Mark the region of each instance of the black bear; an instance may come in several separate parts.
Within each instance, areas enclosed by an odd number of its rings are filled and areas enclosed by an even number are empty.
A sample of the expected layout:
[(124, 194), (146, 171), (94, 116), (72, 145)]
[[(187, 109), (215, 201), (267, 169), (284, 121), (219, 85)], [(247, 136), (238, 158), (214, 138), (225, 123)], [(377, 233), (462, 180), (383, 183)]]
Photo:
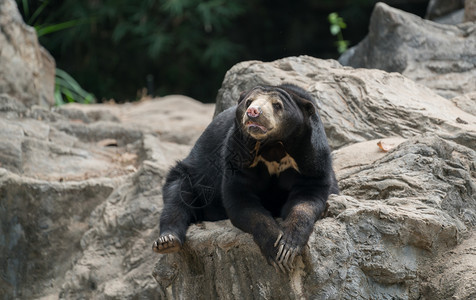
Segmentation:
[[(164, 207), (160, 219), (160, 236), (153, 246), (154, 252), (169, 253), (179, 251), (184, 242), (187, 228), (192, 223), (203, 221), (214, 221), (229, 218), (233, 225), (252, 235), (255, 241), (270, 264), (283, 271), (292, 269), (294, 258), (306, 244), (317, 220), (325, 212), (327, 197), (332, 193), (338, 193), (338, 189), (326, 135), (317, 110), (317, 105), (313, 97), (301, 88), (291, 84), (285, 84), (278, 86), (258, 86), (240, 96), (237, 105), (222, 112), (213, 120), (198, 140), (187, 157), (170, 170), (163, 188)], [(282, 218), (284, 222), (278, 223), (274, 218)]]

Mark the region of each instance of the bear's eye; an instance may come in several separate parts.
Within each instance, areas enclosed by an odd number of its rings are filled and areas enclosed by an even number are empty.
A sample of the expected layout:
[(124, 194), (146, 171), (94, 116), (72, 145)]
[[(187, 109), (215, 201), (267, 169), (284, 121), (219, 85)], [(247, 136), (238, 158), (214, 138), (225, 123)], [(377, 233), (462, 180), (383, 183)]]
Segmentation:
[(252, 101), (252, 99), (248, 99), (245, 103), (246, 107), (249, 107), (251, 105)]
[(277, 102), (275, 103), (273, 103), (273, 105), (274, 109), (279, 110), (281, 110), (283, 108), (281, 103)]

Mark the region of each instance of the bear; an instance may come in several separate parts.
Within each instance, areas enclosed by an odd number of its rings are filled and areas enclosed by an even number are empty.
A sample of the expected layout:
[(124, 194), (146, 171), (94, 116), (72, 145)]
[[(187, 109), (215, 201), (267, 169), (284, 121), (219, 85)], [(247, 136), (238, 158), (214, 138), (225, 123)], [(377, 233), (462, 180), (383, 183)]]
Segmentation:
[(153, 246), (153, 250), (159, 253), (172, 253), (180, 250), (184, 242), (187, 229), (191, 223), (229, 219), (234, 226), (251, 235), (267, 261), (279, 271), (287, 272), (293, 269), (293, 261), (307, 243), (315, 223), (325, 212), (328, 197), (331, 193), (338, 194), (339, 190), (332, 165), (331, 155), (323, 125), (319, 116), (315, 99), (303, 89), (293, 84), (283, 84), (278, 86), (257, 86), (241, 94), (236, 105), (222, 112), (215, 117), (196, 142), (189, 155), (170, 169), (163, 187), (163, 210), (160, 217), (160, 236)]

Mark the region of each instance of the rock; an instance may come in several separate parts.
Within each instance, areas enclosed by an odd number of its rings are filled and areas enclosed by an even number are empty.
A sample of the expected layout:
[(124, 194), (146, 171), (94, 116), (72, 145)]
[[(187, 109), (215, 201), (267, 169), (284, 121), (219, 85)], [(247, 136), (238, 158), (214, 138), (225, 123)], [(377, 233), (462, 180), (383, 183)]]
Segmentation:
[(465, 0), (464, 20), (466, 22), (476, 22), (476, 1), (474, 0)]
[(472, 93), (465, 94), (451, 99), (452, 102), (458, 107), (468, 113), (473, 114), (471, 115), (476, 115), (476, 92), (472, 92)]
[[(0, 186), (0, 260), (6, 263), (0, 265), (0, 273), (4, 275), (0, 281), (0, 293), (7, 299), (48, 297), (75, 298), (79, 295), (89, 298), (102, 294), (123, 299), (127, 295), (144, 295), (148, 300), (158, 293), (155, 281), (145, 269), (157, 260), (149, 248), (158, 233), (157, 225), (160, 211), (161, 182), (171, 164), (188, 154), (190, 146), (160, 141), (157, 132), (166, 119), (170, 121), (169, 130), (175, 126), (184, 132), (178, 135), (187, 143), (201, 132), (213, 114), (213, 106), (201, 104), (191, 99), (183, 99), (177, 96), (162, 100), (150, 100), (131, 105), (74, 105), (51, 109), (46, 109), (38, 106), (28, 107), (7, 94), (0, 94)], [(140, 283), (140, 292), (126, 284), (130, 279)], [(180, 104), (188, 104), (180, 109), (184, 117), (179, 119), (176, 110)], [(101, 269), (103, 273), (92, 270), (90, 266)], [(168, 109), (172, 112), (172, 116), (162, 112)], [(197, 114), (188, 120), (185, 116)], [(137, 235), (139, 229), (143, 234)]]
[(0, 293), (4, 299), (31, 299), (52, 293), (57, 295), (65, 274), (71, 268), (71, 261), (75, 259), (81, 254), (79, 241), (88, 228), (88, 220), (93, 209), (107, 198), (120, 181), (116, 178), (111, 179), (105, 178), (66, 182), (39, 180), (20, 176), (0, 167), (0, 217), (1, 221), (0, 232), (0, 258), (2, 262), (0, 269), (2, 276), (0, 283)]
[(429, 282), (423, 286), (423, 292), (428, 299), (476, 299), (476, 236), (473, 236), (463, 242), (459, 245), (452, 249), (441, 253), (429, 269), (427, 273), (421, 273)]
[(375, 68), (391, 72), (398, 72), (411, 79), (434, 90), (443, 97), (452, 98), (467, 93), (476, 91), (476, 23), (465, 23), (454, 26), (438, 24), (388, 6), (379, 2), (375, 7), (370, 21), (369, 34), (356, 46), (350, 49), (340, 57), (339, 61), (344, 65), (351, 66), (355, 68)]
[(377, 160), (385, 156), (387, 151), (382, 150), (378, 144), (382, 143), (387, 149), (391, 150), (406, 140), (402, 138), (384, 138), (386, 139), (381, 139), (362, 142), (343, 147), (332, 152), (333, 166), (336, 173), (339, 177), (336, 179), (340, 180), (340, 177), (350, 171), (372, 163)]
[(434, 132), (446, 138), (458, 141), (476, 150), (476, 117), (458, 108), (449, 100), (444, 99), (428, 89), (396, 73), (389, 73), (378, 70), (356, 69), (341, 66), (338, 62), (331, 60), (323, 60), (305, 56), (286, 58), (267, 63), (256, 61), (241, 62), (227, 72), (221, 88), (218, 93), (215, 115), (236, 103), (240, 93), (258, 84), (270, 84), (274, 85), (289, 82), (297, 84), (308, 90), (318, 101), (320, 112), (331, 147), (335, 149), (358, 142), (395, 136), (407, 138), (426, 132)]
[(38, 105), (48, 107), (54, 105), (55, 64), (54, 60), (48, 52), (38, 43), (38, 39), (34, 28), (26, 25), (18, 11), (16, 2), (13, 0), (0, 0), (0, 43), (1, 47), (0, 56), (0, 94), (4, 93), (17, 99), (28, 107)]
[(89, 299), (157, 299), (160, 291), (150, 275), (156, 258), (151, 251), (151, 243), (158, 234), (157, 224), (162, 203), (158, 201), (161, 195), (161, 185), (167, 170), (152, 161), (144, 161), (141, 167), (133, 176), (128, 178), (91, 213), (89, 221), (91, 225), (81, 238), (80, 242), (82, 253), (72, 264), (69, 269), (64, 275), (64, 281), (60, 288), (55, 291), (60, 299), (74, 299), (78, 298)]
[[(471, 93), (448, 100), (396, 73), (343, 67), (338, 62), (301, 56), (268, 63), (242, 62), (228, 72), (218, 98), (217, 112), (234, 104), (240, 92), (256, 84), (296, 83), (308, 89), (318, 99), (322, 118), (329, 136), (342, 193), (330, 197), (327, 215), (316, 223), (308, 245), (297, 259), (295, 270), (289, 274), (280, 274), (267, 264), (251, 237), (225, 221), (192, 225), (182, 252), (157, 256), (150, 247), (160, 232), (157, 227), (162, 206), (162, 186), (170, 166), (185, 156), (212, 116), (213, 105), (204, 105), (185, 97), (174, 96), (128, 104), (69, 105), (52, 109), (37, 101), (42, 89), (37, 83), (18, 90), (0, 90), (0, 263), (0, 294), (3, 299), (230, 299), (234, 298), (297, 299), (472, 299), (475, 295), (476, 160), (474, 98)], [(12, 1), (0, 0), (0, 12), (12, 12), (0, 17), (0, 39), (13, 28), (18, 14)], [(13, 47), (8, 43), (0, 42), (0, 61)], [(1, 67), (0, 78), (14, 78), (12, 69)], [(28, 65), (30, 57), (19, 57), (18, 66)], [(26, 69), (36, 73), (34, 64)], [(22, 49), (23, 53), (36, 53), (29, 49)], [(25, 84), (18, 77), (14, 83)], [(37, 44), (24, 45), (36, 49)], [(22, 37), (22, 28), (15, 37)]]
[[(69, 115), (75, 116), (74, 119), (78, 119), (88, 123), (92, 121), (97, 121), (107, 113), (117, 116), (117, 121), (132, 124), (138, 128), (151, 130), (158, 134), (163, 141), (187, 145), (193, 145), (203, 131), (212, 119), (212, 112), (214, 105), (208, 104), (203, 104), (186, 96), (172, 95), (157, 99), (149, 100), (121, 105), (105, 105), (96, 104), (87, 106), (76, 104), (71, 104), (61, 107), (59, 113)], [(98, 114), (92, 118), (91, 114)]]
[(452, 25), (456, 25), (464, 22), (464, 13), (465, 13), (464, 9), (460, 9), (447, 15), (433, 19), (434, 22), (442, 24)]
[[(469, 250), (452, 256), (453, 267), (439, 258), (457, 248), (474, 230), (476, 219), (475, 191), (476, 157), (474, 150), (434, 135), (418, 136), (407, 140), (384, 138), (340, 148), (334, 155), (343, 195), (331, 197), (328, 215), (317, 223), (304, 254), (298, 258), (296, 270), (289, 274), (279, 274), (267, 264), (250, 236), (233, 227), (229, 221), (193, 225), (188, 232), (183, 252), (161, 256), (152, 252), (151, 245), (158, 235), (157, 224), (162, 207), (161, 188), (170, 165), (187, 154), (191, 146), (161, 140), (158, 131), (161, 120), (169, 120), (169, 126), (178, 130), (203, 130), (164, 112), (177, 110), (175, 101), (150, 100), (131, 105), (72, 105), (60, 109), (28, 108), (8, 95), (0, 105), (0, 144), (5, 150), (0, 158), (0, 251), (1, 271), (0, 292), (6, 299), (58, 298), (63, 299), (110, 299), (235, 298), (414, 299), (424, 295), (436, 283), (425, 274), (439, 275), (438, 270), (451, 270), (459, 281), (445, 280), (445, 291), (433, 291), (437, 300), (452, 295), (471, 295), (472, 269), (463, 263), (474, 255)], [(180, 110), (186, 116), (199, 109), (189, 123), (205, 124), (211, 118), (213, 106), (202, 106), (188, 99)], [(392, 84), (392, 80), (405, 84), (411, 81), (395, 74), (383, 81), (380, 70), (371, 79), (388, 83), (388, 89), (403, 86)], [(321, 67), (332, 64), (343, 78), (358, 71), (339, 66), (335, 61), (319, 61)], [(288, 64), (301, 69), (297, 63), (307, 57), (288, 59)], [(359, 73), (361, 86), (365, 86), (369, 74)], [(335, 92), (321, 89), (327, 100)], [(377, 141), (381, 141), (387, 152), (378, 151)], [(443, 99), (442, 104), (454, 106), (453, 102)]]
[[(307, 248), (298, 260), (296, 269), (289, 274), (280, 274), (268, 265), (249, 235), (235, 228), (227, 221), (194, 225), (189, 229), (183, 251), (174, 254), (160, 255), (153, 274), (160, 287), (160, 298), (167, 299), (184, 298), (221, 299), (417, 299), (426, 296), (427, 288), (423, 281), (431, 279), (422, 270), (426, 266), (452, 268), (451, 263), (437, 257), (453, 248), (476, 226), (476, 195), (475, 170), (476, 152), (463, 146), (442, 140), (432, 134), (411, 139), (401, 144), (376, 161), (356, 169), (341, 179), (342, 196), (331, 197), (328, 216), (317, 222)], [(436, 287), (438, 297), (430, 299), (447, 299), (454, 295), (473, 295), (467, 292), (451, 293), (473, 287), (474, 270), (462, 262), (459, 268), (453, 268), (460, 281), (449, 279), (446, 290)], [(474, 260), (476, 253), (467, 250), (464, 257), (455, 256), (455, 259)]]
[(453, 12), (463, 8), (465, 5), (464, 0), (430, 0), (428, 5), (426, 14), (425, 18), (432, 20), (436, 18), (448, 15)]

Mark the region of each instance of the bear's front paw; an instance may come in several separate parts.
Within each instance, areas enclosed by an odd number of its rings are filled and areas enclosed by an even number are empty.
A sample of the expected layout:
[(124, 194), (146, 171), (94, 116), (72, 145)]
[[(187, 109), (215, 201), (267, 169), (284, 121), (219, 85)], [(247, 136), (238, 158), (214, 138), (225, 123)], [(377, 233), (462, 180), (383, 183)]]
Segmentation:
[(293, 263), (296, 255), (300, 253), (301, 247), (291, 242), (291, 240), (286, 238), (286, 236), (281, 233), (276, 241), (274, 245), (277, 249), (277, 253), (275, 258), (272, 262), (272, 264), (276, 269), (278, 271), (286, 272), (290, 272), (293, 268)]
[(153, 244), (153, 251), (163, 254), (176, 252), (180, 250), (182, 245), (178, 238), (172, 234), (165, 234), (161, 236), (160, 236), (158, 240)]

